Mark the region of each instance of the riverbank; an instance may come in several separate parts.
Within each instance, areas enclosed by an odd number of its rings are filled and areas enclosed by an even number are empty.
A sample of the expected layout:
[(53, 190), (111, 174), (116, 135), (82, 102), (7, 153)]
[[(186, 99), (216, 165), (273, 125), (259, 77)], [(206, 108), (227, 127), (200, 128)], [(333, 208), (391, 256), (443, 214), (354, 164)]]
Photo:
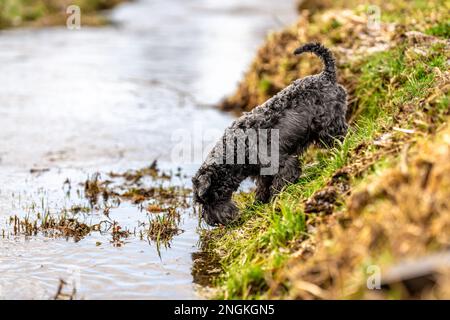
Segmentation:
[[(407, 259), (415, 259), (448, 249), (450, 242), (447, 231), (450, 227), (448, 205), (448, 166), (444, 160), (450, 152), (448, 136), (450, 74), (448, 62), (450, 57), (448, 38), (448, 3), (441, 1), (428, 2), (424, 1), (388, 3), (378, 2), (378, 8), (381, 15), (380, 24), (373, 24), (373, 16), (367, 15), (368, 6), (338, 1), (331, 7), (314, 11), (303, 10), (297, 23), (278, 33), (270, 34), (235, 93), (223, 101), (221, 108), (238, 112), (249, 110), (277, 92), (295, 79), (319, 71), (321, 67), (319, 59), (309, 57), (296, 58), (291, 53), (301, 42), (320, 41), (332, 49), (337, 58), (339, 80), (348, 90), (350, 132), (341, 146), (329, 151), (311, 149), (303, 158), (303, 174), (297, 183), (286, 188), (274, 202), (268, 205), (253, 205), (253, 193), (236, 195), (236, 200), (243, 213), (238, 225), (202, 231), (204, 257), (198, 263), (212, 260), (213, 275), (211, 282), (212, 296), (227, 299), (290, 298), (449, 298), (449, 276), (428, 269), (437, 284), (434, 288), (422, 285), (413, 293), (400, 277), (389, 276), (390, 270)], [(381, 278), (391, 283), (384, 283), (383, 290), (368, 290), (367, 282), (374, 270), (381, 270)]]
[(73, 1), (65, 0), (5, 0), (0, 2), (0, 29), (15, 27), (24, 27), (65, 26), (68, 15), (66, 12), (68, 6), (72, 5), (76, 5), (80, 7), (81, 15), (81, 21), (82, 25), (97, 26), (106, 24), (108, 20), (102, 13), (103, 10), (111, 9), (117, 5), (128, 0), (77, 0)]

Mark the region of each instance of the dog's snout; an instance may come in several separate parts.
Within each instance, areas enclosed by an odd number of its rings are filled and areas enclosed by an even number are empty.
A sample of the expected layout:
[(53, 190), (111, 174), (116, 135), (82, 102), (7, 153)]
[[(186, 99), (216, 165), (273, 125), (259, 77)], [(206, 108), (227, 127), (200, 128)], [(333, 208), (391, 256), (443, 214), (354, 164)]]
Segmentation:
[(209, 212), (203, 207), (202, 208), (202, 219), (205, 220), (206, 223), (211, 226), (214, 226), (220, 223), (219, 222), (213, 215), (207, 213)]
[(226, 225), (232, 222), (236, 221), (239, 211), (238, 209), (232, 201), (225, 201), (227, 202), (222, 202), (212, 206), (202, 205), (202, 217), (206, 222), (208, 224), (212, 226), (221, 224)]

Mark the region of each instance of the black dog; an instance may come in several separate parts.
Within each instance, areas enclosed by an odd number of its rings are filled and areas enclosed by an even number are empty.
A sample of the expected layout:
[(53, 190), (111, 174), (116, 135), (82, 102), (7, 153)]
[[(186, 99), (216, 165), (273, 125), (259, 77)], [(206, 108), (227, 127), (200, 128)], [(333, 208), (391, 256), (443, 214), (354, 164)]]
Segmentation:
[[(343, 140), (348, 128), (345, 118), (347, 104), (346, 97), (346, 90), (336, 82), (335, 61), (331, 52), (319, 43), (308, 43), (295, 50), (295, 54), (306, 52), (314, 53), (321, 58), (324, 64), (324, 70), (319, 74), (310, 76), (297, 80), (269, 100), (238, 119), (228, 128), (222, 138), (213, 149), (192, 180), (194, 192), (194, 201), (202, 205), (202, 217), (211, 225), (228, 223), (236, 219), (238, 210), (231, 198), (233, 193), (244, 179), (251, 176), (256, 182), (256, 200), (266, 203), (287, 184), (296, 182), (301, 172), (298, 158), (312, 142), (329, 148), (337, 140)], [(272, 152), (270, 161), (260, 152), (263, 145), (261, 135), (266, 136)], [(278, 162), (277, 170), (270, 173), (261, 173), (268, 166), (274, 166), (274, 157)], [(251, 139), (247, 132), (258, 133), (258, 141)], [(278, 147), (275, 153), (272, 148), (276, 143)], [(234, 142), (238, 140), (236, 150), (234, 146)], [(246, 161), (235, 161), (240, 157)]]

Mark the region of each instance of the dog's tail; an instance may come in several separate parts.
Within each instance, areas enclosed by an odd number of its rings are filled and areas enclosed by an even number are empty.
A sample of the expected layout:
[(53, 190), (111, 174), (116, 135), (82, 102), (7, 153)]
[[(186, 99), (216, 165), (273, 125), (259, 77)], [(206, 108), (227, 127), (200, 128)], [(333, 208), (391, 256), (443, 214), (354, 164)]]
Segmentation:
[(336, 82), (336, 73), (335, 60), (331, 51), (319, 43), (307, 43), (300, 47), (295, 50), (294, 54), (298, 55), (304, 52), (311, 52), (315, 54), (320, 57), (323, 62), (325, 67), (322, 73), (324, 77), (333, 82)]

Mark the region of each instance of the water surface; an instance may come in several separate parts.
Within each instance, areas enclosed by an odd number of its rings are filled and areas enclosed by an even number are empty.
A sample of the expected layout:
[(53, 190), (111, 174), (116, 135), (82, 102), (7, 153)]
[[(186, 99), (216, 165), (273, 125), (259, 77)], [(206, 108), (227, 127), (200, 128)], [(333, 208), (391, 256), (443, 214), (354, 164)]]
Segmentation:
[[(189, 177), (198, 166), (198, 161), (175, 162), (171, 152), (179, 141), (174, 139), (173, 130), (183, 130), (189, 135), (197, 129), (222, 131), (234, 117), (209, 107), (233, 89), (267, 32), (293, 20), (294, 14), (291, 1), (283, 1), (143, 0), (122, 5), (110, 13), (113, 25), (102, 28), (91, 28), (82, 26), (82, 30), (68, 30), (64, 28), (26, 29), (0, 32), (0, 229), (7, 228), (9, 217), (14, 214), (23, 215), (33, 202), (55, 210), (85, 201), (77, 196), (67, 197), (62, 183), (69, 178), (74, 189), (81, 188), (78, 184), (95, 172), (121, 171), (146, 166), (156, 158), (164, 170), (174, 170), (179, 166), (189, 176), (172, 182), (189, 187)], [(47, 299), (53, 297), (60, 279), (77, 279), (77, 297), (87, 299), (161, 299), (170, 298), (191, 299), (199, 297), (191, 275), (191, 253), (197, 250), (197, 217), (189, 209), (182, 213), (181, 228), (185, 231), (174, 238), (169, 249), (162, 249), (160, 258), (154, 246), (132, 237), (121, 247), (112, 246), (106, 236), (95, 233), (76, 243), (72, 240), (47, 238), (41, 235), (27, 238), (21, 236), (0, 238), (0, 298), (15, 299)], [(111, 211), (111, 216), (123, 225), (131, 228), (145, 218), (143, 212), (129, 202)], [(203, 152), (202, 137), (192, 134), (192, 154), (197, 155)], [(30, 173), (30, 169), (46, 170)]]

